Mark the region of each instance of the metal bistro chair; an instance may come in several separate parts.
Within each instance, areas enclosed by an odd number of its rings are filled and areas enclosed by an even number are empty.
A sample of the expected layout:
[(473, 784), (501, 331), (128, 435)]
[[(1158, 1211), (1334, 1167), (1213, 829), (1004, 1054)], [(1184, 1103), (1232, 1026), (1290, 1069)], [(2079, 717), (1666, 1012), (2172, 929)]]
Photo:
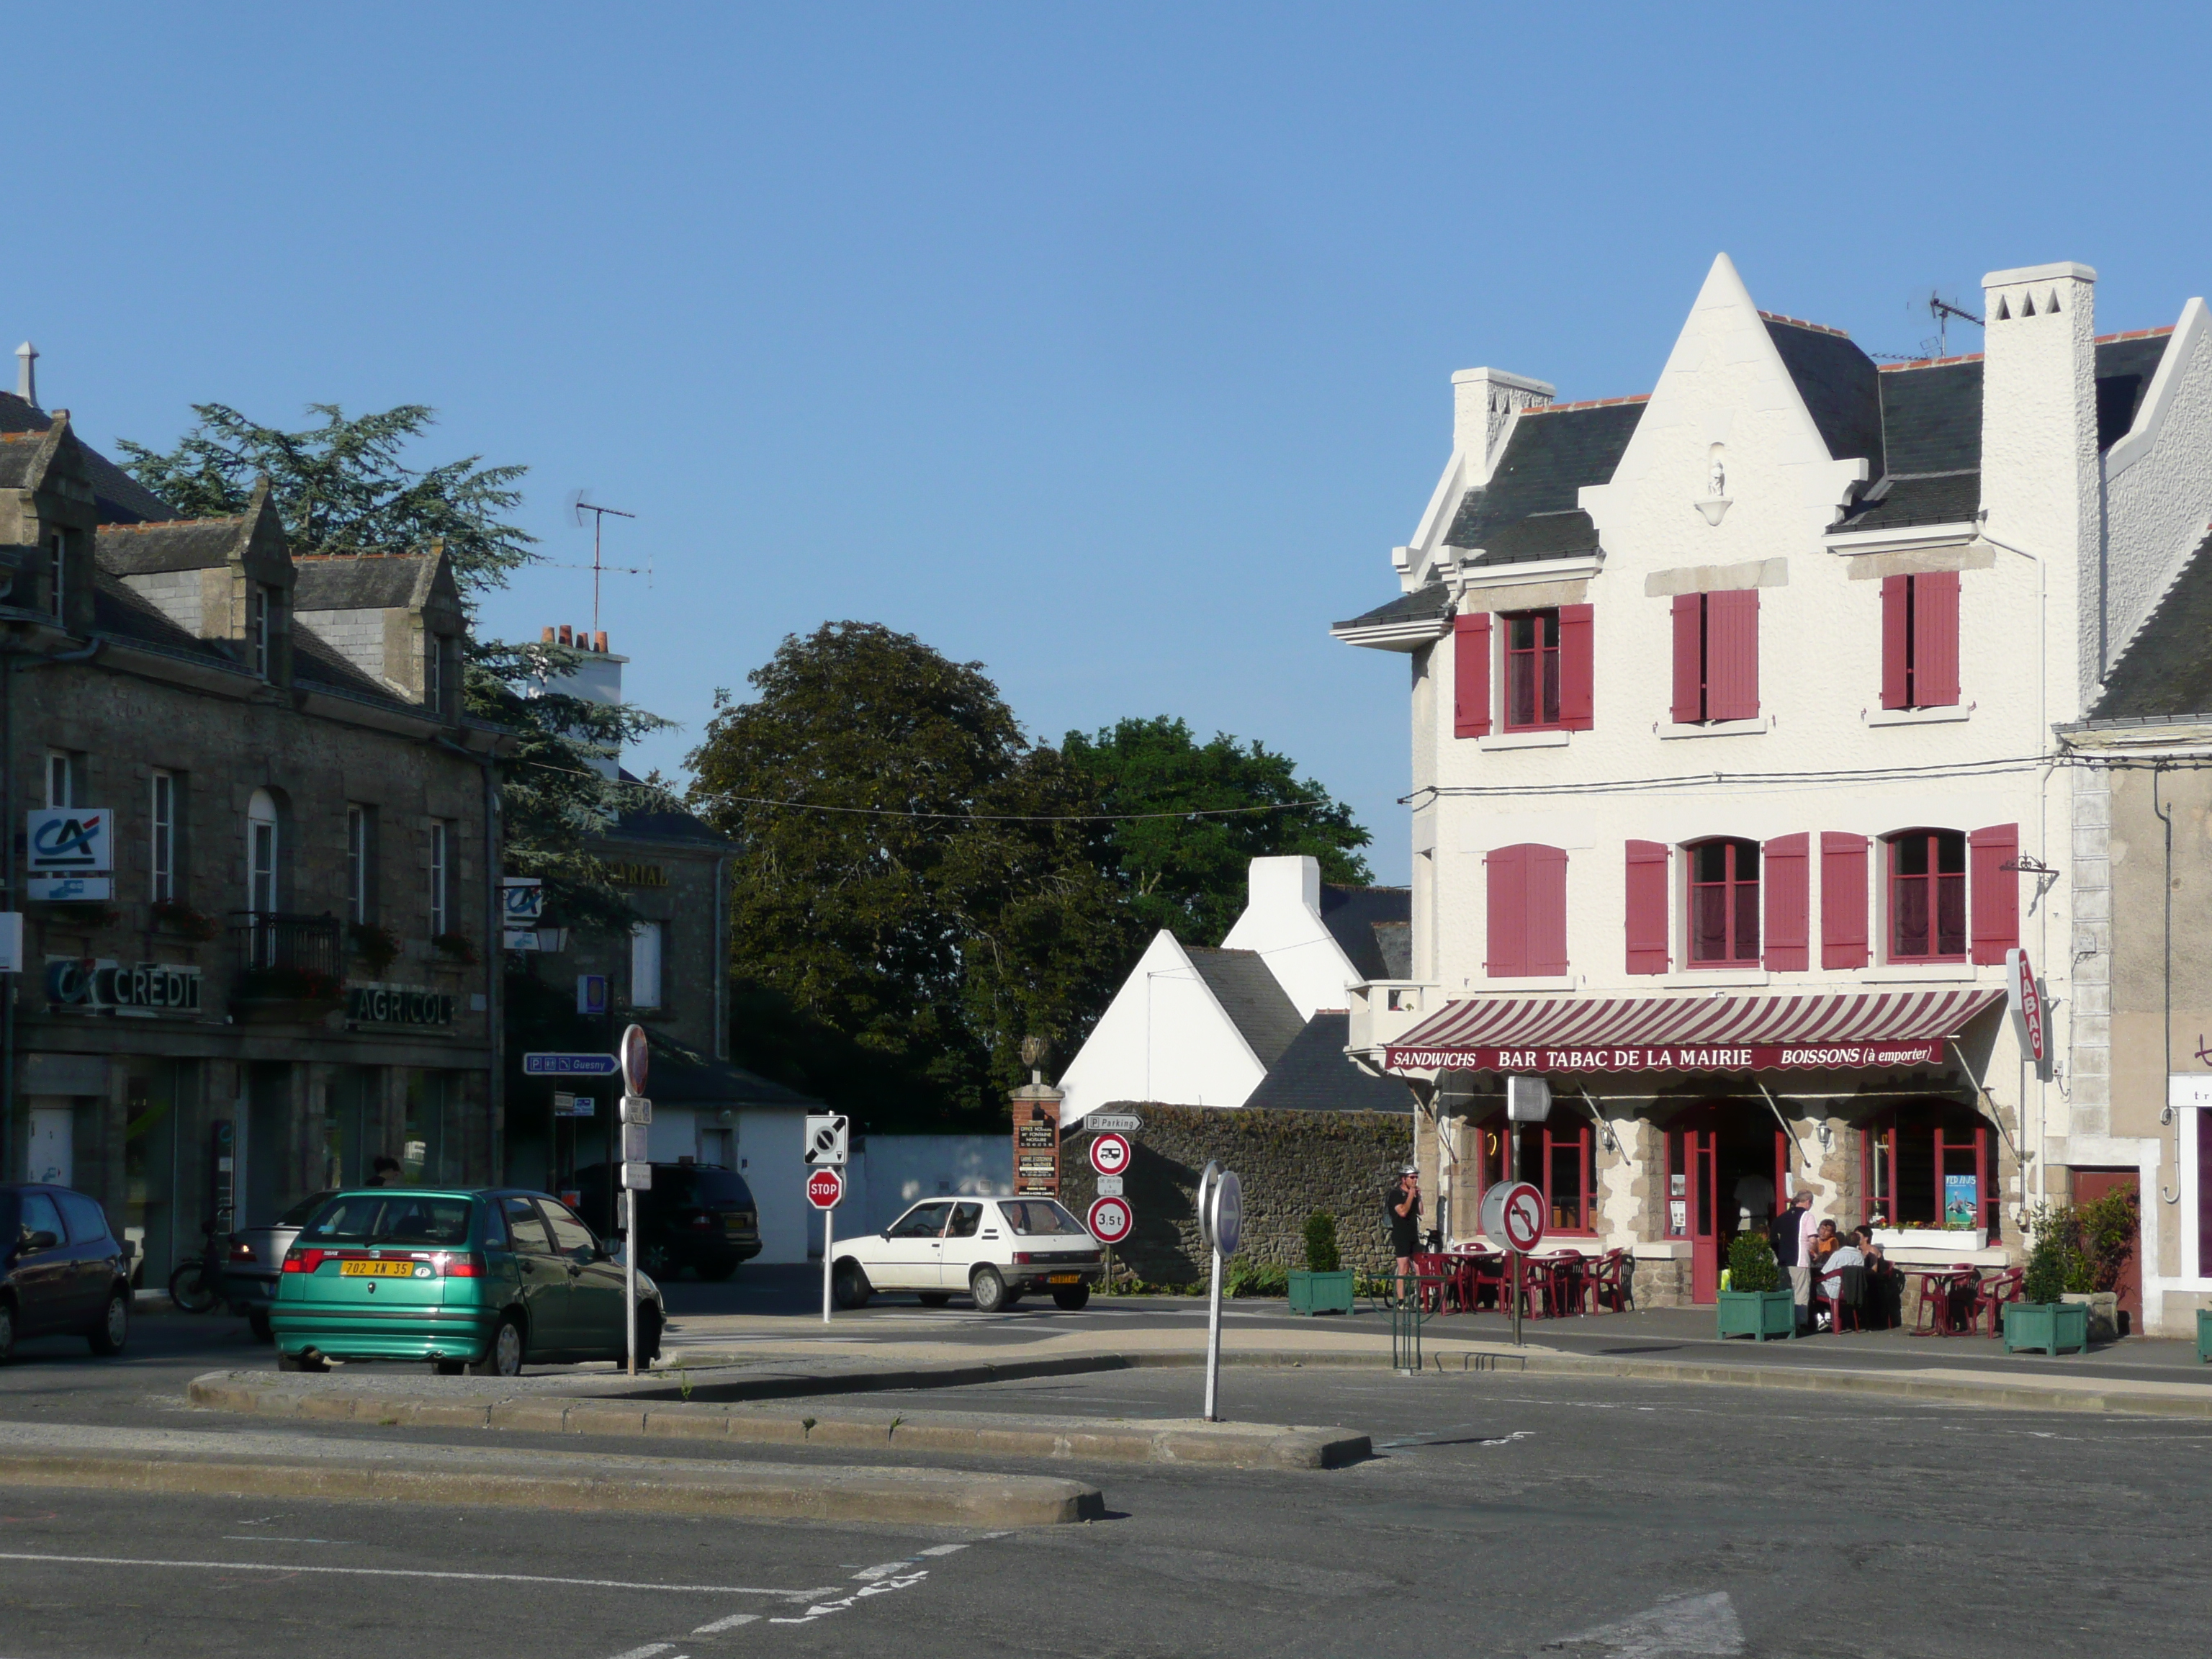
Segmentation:
[(1447, 1303), (1456, 1292), (1457, 1267), (1450, 1257), (1441, 1253), (1422, 1253), (1413, 1257), (1413, 1281), (1425, 1308), (1432, 1314), (1448, 1311)]
[(1967, 1289), (1977, 1275), (1971, 1264), (1955, 1264), (1949, 1269), (1929, 1268), (1911, 1270), (1922, 1280), (1922, 1294), (1911, 1335), (1948, 1337), (1957, 1333), (1956, 1297)]
[(1982, 1316), (1986, 1312), (1989, 1325), (1988, 1334), (1992, 1338), (2002, 1337), (2002, 1309), (2005, 1304), (2021, 1299), (2025, 1268), (2014, 1267), (1982, 1279), (1969, 1287), (1971, 1298), (1966, 1309), (1966, 1328), (1971, 1333), (1978, 1328)]
[(1547, 1294), (1556, 1313), (1562, 1315), (1571, 1312), (1578, 1316), (1584, 1312), (1588, 1285), (1585, 1257), (1582, 1252), (1571, 1249), (1557, 1251), (1548, 1260), (1550, 1283)]
[(1625, 1312), (1632, 1303), (1632, 1263), (1626, 1249), (1612, 1249), (1589, 1264), (1585, 1274), (1584, 1282), (1591, 1311)]

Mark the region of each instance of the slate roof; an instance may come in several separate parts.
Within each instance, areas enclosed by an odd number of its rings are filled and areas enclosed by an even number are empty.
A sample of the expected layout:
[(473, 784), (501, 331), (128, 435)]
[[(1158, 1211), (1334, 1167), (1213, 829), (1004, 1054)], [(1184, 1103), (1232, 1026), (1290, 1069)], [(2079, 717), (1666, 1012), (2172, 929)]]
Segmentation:
[(1186, 952), (1197, 972), (1251, 1048), (1262, 1066), (1271, 1069), (1304, 1026), (1295, 1007), (1257, 951), (1191, 947)]
[(1244, 1103), (1245, 1109), (1265, 1108), (1326, 1111), (1375, 1111), (1411, 1115), (1414, 1106), (1411, 1091), (1402, 1081), (1370, 1075), (1352, 1062), (1343, 1051), (1348, 1040), (1348, 1014), (1341, 1011), (1319, 1011), (1305, 1024)]
[[(174, 519), (175, 509), (147, 489), (107, 458), (84, 444), (80, 435), (78, 441), (103, 523), (120, 523)], [(46, 432), (52, 425), (52, 416), (14, 393), (0, 392), (0, 434)]]
[(820, 1108), (822, 1102), (738, 1066), (708, 1058), (662, 1030), (646, 1027), (650, 1058), (648, 1085), (653, 1101), (670, 1105), (734, 1105), (804, 1109)]
[(293, 653), (292, 670), (294, 684), (336, 691), (381, 706), (427, 716), (428, 712), (421, 704), (398, 696), (306, 628), (295, 628), (291, 632)]
[(1762, 313), (1769, 333), (1833, 459), (1866, 458), (1871, 463), (1881, 454), (1883, 437), (1879, 370), (1874, 362), (1847, 336), (1835, 331)]
[(2167, 328), (2101, 341), (2096, 346), (2095, 368), (2100, 449), (2104, 451), (2126, 434), (2133, 423), (2172, 330)]
[[(673, 845), (688, 845), (726, 851), (735, 844), (688, 811), (624, 808), (618, 814), (616, 827), (609, 838), (655, 842)], [(643, 781), (627, 769), (617, 767), (619, 780), (634, 784)]]
[(1340, 629), (1373, 625), (1441, 619), (1450, 612), (1450, 603), (1445, 585), (1442, 581), (1431, 582), (1411, 593), (1406, 593), (1358, 617), (1336, 623), (1334, 626)]
[[(1518, 563), (1595, 547), (1594, 531), (1577, 504), (1580, 488), (1609, 482), (1642, 414), (1645, 399), (1637, 398), (1522, 410), (1486, 485), (1467, 492), (1443, 539), (1451, 547), (1485, 550), (1476, 565)], [(1500, 544), (1500, 534), (1539, 517), (1550, 520)]]
[(1406, 975), (1392, 970), (1392, 949), (1384, 943), (1383, 930), (1408, 930), (1410, 921), (1410, 891), (1407, 888), (1324, 884), (1321, 890), (1320, 913), (1323, 924), (1364, 979), (1403, 978)]
[(2194, 714), (2212, 708), (2212, 653), (2206, 652), (2203, 642), (2212, 636), (2212, 533), (2197, 546), (2148, 619), (2122, 648), (2088, 714), (2094, 719), (2122, 719)]
[(200, 639), (180, 627), (104, 566), (95, 566), (94, 629), (101, 634), (187, 659), (237, 668), (241, 665), (213, 641)]
[(103, 524), (97, 537), (95, 556), (100, 567), (119, 574), (138, 574), (222, 567), (242, 551), (248, 520), (243, 516), (124, 524)]
[(296, 557), (293, 605), (295, 611), (325, 611), (404, 608), (412, 604), (425, 567), (435, 556), (426, 554), (305, 556)]

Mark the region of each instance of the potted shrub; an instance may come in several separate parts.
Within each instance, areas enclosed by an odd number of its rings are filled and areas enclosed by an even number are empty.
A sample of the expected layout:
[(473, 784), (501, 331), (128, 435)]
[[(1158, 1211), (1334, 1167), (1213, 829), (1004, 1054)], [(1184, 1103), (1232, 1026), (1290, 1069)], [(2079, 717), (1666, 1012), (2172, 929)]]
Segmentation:
[(1297, 1314), (1352, 1313), (1356, 1292), (1356, 1273), (1342, 1267), (1334, 1216), (1326, 1211), (1310, 1214), (1303, 1231), (1306, 1263), (1304, 1269), (1291, 1269), (1286, 1275), (1290, 1310)]
[(1729, 1288), (1718, 1291), (1717, 1334), (1721, 1337), (1751, 1334), (1756, 1340), (1794, 1337), (1796, 1324), (1794, 1296), (1784, 1285), (1769, 1239), (1758, 1231), (1739, 1234), (1729, 1248)]
[(354, 951), (367, 961), (372, 978), (380, 979), (399, 954), (400, 945), (397, 938), (386, 928), (373, 923), (354, 921), (348, 925), (349, 939)]
[(450, 964), (465, 967), (477, 965), (479, 959), (473, 940), (465, 934), (451, 931), (436, 935), (431, 941), (434, 949), (443, 960)]
[(2062, 1206), (2042, 1206), (2030, 1214), (2033, 1239), (2023, 1275), (2021, 1297), (2003, 1308), (2003, 1340), (2007, 1352), (2032, 1349), (2051, 1354), (2087, 1351), (2089, 1309), (2087, 1304), (2063, 1301), (2076, 1250), (2071, 1214)]

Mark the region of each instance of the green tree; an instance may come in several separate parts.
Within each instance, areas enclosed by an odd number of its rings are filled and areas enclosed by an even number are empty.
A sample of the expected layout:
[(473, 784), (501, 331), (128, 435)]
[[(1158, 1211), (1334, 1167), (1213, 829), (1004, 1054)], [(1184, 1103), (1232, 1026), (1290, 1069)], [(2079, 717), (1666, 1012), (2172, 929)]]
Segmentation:
[[(1036, 1030), (1070, 1053), (1105, 1000), (1131, 941), (1116, 893), (1099, 872), (1093, 789), (1055, 750), (1031, 744), (980, 664), (952, 662), (916, 639), (876, 624), (843, 621), (784, 641), (772, 659), (749, 677), (757, 697), (742, 704), (721, 692), (703, 742), (691, 756), (694, 809), (739, 845), (732, 918), (738, 1044), (746, 1056), (856, 1112), (877, 1127), (998, 1121), (1006, 1086), (1019, 1080), (1018, 1041)], [(833, 1038), (793, 1073), (808, 1042)]]
[(1124, 720), (1091, 736), (1071, 731), (1061, 746), (1069, 767), (1092, 780), (1103, 811), (1121, 817), (1103, 839), (1103, 867), (1126, 896), (1134, 918), (1146, 933), (1167, 927), (1188, 945), (1218, 945), (1246, 904), (1249, 861), (1256, 856), (1303, 854), (1317, 858), (1324, 881), (1363, 884), (1373, 878), (1361, 849), (1370, 842), (1370, 834), (1316, 782), (1299, 777), (1290, 757), (1221, 732), (1201, 745), (1182, 719), (1164, 716)]

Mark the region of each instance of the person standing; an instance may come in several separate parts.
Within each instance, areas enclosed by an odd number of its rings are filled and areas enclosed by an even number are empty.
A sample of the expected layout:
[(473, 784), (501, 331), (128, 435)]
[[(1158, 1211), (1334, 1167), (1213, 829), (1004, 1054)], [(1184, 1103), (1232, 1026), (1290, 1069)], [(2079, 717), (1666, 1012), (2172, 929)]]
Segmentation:
[(1384, 1195), (1386, 1218), (1390, 1231), (1398, 1279), (1401, 1284), (1413, 1272), (1413, 1257), (1419, 1253), (1421, 1215), (1418, 1168), (1409, 1164)]
[(1809, 1240), (1814, 1227), (1810, 1212), (1811, 1194), (1802, 1187), (1792, 1195), (1790, 1206), (1776, 1220), (1773, 1243), (1777, 1261), (1788, 1270), (1796, 1314), (1796, 1324), (1802, 1328), (1808, 1321), (1811, 1284)]

